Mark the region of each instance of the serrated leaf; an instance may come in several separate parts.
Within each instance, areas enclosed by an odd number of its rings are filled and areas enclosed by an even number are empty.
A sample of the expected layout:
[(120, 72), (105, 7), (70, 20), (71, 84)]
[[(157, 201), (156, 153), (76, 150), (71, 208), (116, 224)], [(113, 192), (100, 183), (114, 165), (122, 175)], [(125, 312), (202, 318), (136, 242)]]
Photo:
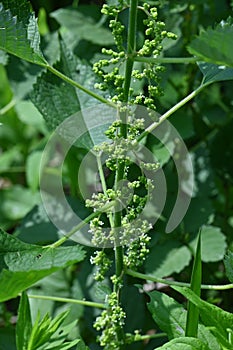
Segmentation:
[(163, 277), (168, 276), (175, 272), (178, 273), (186, 266), (188, 265), (191, 259), (191, 254), (188, 248), (180, 245), (180, 243), (174, 240), (169, 240), (162, 244), (158, 244), (154, 246), (151, 250), (146, 262), (146, 272), (153, 275), (157, 277)]
[(228, 250), (227, 254), (224, 259), (224, 263), (226, 271), (226, 274), (231, 283), (233, 283), (233, 252), (229, 251)]
[(220, 65), (224, 65), (233, 67), (233, 48), (232, 44), (233, 28), (232, 19), (230, 16), (227, 21), (221, 21), (214, 29), (210, 28), (204, 31), (204, 30), (194, 39), (188, 47), (188, 51), (192, 54), (197, 56), (202, 60)]
[[(226, 242), (226, 238), (224, 234), (222, 233), (220, 228), (214, 226), (208, 225), (210, 226), (203, 226), (202, 229), (201, 239), (202, 251), (202, 261), (205, 262), (213, 262), (222, 260), (225, 254), (227, 246)], [(190, 245), (194, 251), (195, 249), (197, 238), (190, 243)]]
[(20, 58), (39, 65), (43, 66), (47, 66), (47, 63), (40, 49), (40, 38), (36, 20), (33, 12), (31, 12), (30, 5), (28, 1), (24, 0), (2, 0), (0, 4), (0, 49), (1, 49)]
[(182, 337), (184, 338), (180, 338), (174, 339), (160, 347), (156, 348), (156, 350), (211, 350), (209, 347), (200, 340), (196, 338), (186, 337)]
[(50, 14), (51, 17), (56, 19), (61, 26), (63, 26), (72, 32), (76, 38), (87, 40), (95, 44), (102, 45), (114, 45), (114, 39), (110, 30), (94, 22), (92, 18), (72, 9), (66, 9), (62, 8), (64, 9), (59, 9), (54, 12)]
[(27, 350), (27, 346), (30, 336), (32, 329), (32, 325), (30, 309), (29, 302), (28, 298), (25, 292), (23, 292), (21, 297), (18, 311), (18, 315), (16, 327), (16, 339), (17, 349), (20, 350)]
[[(94, 145), (107, 140), (104, 132), (108, 126), (114, 119), (116, 112), (108, 106), (96, 105), (93, 109), (93, 101), (90, 105), (89, 100), (95, 99), (87, 97), (84, 93), (77, 90), (69, 84), (64, 82), (49, 71), (43, 74), (38, 78), (31, 96), (33, 102), (43, 116), (48, 126), (53, 130), (59, 127), (56, 132), (60, 135), (68, 142), (72, 144), (76, 141), (74, 145), (90, 150)], [(85, 81), (85, 74), (86, 70), (82, 64), (76, 60), (75, 56), (67, 49), (62, 39), (60, 43), (61, 53), (61, 59), (56, 68), (75, 80), (78, 80), (79, 74), (76, 72), (81, 72), (81, 82), (87, 85), (91, 84), (89, 80)], [(92, 107), (89, 109), (83, 110), (87, 105)], [(68, 123), (63, 124), (64, 120)], [(92, 125), (94, 120), (95, 127)]]
[(231, 80), (233, 79), (233, 68), (226, 67), (225, 65), (221, 65), (221, 66), (215, 64), (199, 62), (198, 65), (204, 77), (203, 78), (202, 85), (205, 86), (212, 83), (220, 81)]
[[(170, 340), (174, 338), (183, 337), (185, 333), (187, 312), (182, 305), (177, 302), (172, 298), (163, 293), (156, 291), (149, 293), (149, 295), (151, 300), (148, 306), (154, 320), (163, 332), (167, 333), (168, 337)], [(204, 325), (200, 324), (198, 326), (198, 338), (204, 342), (212, 350), (220, 350), (220, 347), (216, 339)]]
[(47, 276), (56, 271), (72, 264), (84, 260), (85, 254), (81, 247), (77, 245), (73, 246), (56, 248), (44, 247), (29, 244), (22, 242), (16, 238), (0, 230), (0, 265), (1, 269), (0, 278), (0, 301), (8, 300), (17, 296), (21, 292), (25, 290), (43, 277)]
[(173, 286), (171, 287), (180, 293), (199, 308), (200, 315), (203, 323), (206, 327), (212, 327), (216, 329), (217, 333), (221, 334), (221, 335), (225, 340), (228, 344), (228, 350), (233, 348), (228, 342), (228, 333), (227, 329), (233, 329), (233, 315), (229, 312), (225, 311), (220, 308), (205, 301), (200, 298), (192, 291), (186, 287), (181, 287)]

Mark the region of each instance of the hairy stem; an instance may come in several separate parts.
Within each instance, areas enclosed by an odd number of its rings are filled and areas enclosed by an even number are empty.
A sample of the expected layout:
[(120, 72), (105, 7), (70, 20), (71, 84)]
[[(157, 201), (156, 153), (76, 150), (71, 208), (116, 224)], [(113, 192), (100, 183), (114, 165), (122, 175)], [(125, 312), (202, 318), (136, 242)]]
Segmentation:
[(0, 109), (0, 115), (4, 115), (6, 113), (15, 106), (15, 105), (17, 101), (14, 99), (12, 99), (9, 103)]
[(29, 294), (28, 297), (29, 298), (34, 299), (49, 300), (61, 302), (67, 303), (71, 303), (81, 305), (97, 308), (102, 309), (106, 309), (107, 307), (105, 304), (82, 300), (67, 298), (60, 297), (39, 295), (33, 295)]
[(88, 216), (82, 221), (63, 237), (54, 243), (50, 245), (44, 246), (44, 248), (55, 248), (60, 246), (66, 241), (79, 230), (81, 229), (93, 219), (96, 217), (98, 217), (102, 212), (103, 211), (107, 210), (116, 205), (115, 201), (108, 203), (103, 207), (101, 212), (97, 211), (92, 213)]
[(156, 63), (154, 64), (162, 63), (167, 64), (165, 63), (178, 64), (184, 64), (195, 63), (199, 60), (197, 58), (193, 57), (153, 57), (145, 57), (135, 56), (134, 61), (140, 62), (151, 63)]
[(138, 138), (137, 140), (138, 142), (140, 141), (151, 132), (155, 129), (161, 124), (169, 117), (178, 110), (182, 107), (188, 102), (200, 93), (205, 86), (206, 85), (201, 85), (187, 96), (162, 115), (159, 119), (159, 120), (153, 123), (148, 127), (145, 130)]
[[(173, 286), (190, 287), (190, 283), (186, 283), (182, 282), (167, 280), (168, 279), (157, 278), (153, 276), (150, 275), (137, 272), (130, 269), (125, 269), (125, 273), (136, 278), (137, 278), (163, 284)], [(201, 287), (201, 289), (215, 290), (224, 290), (233, 289), (233, 284), (221, 285), (208, 285), (202, 284)]]
[(82, 85), (70, 78), (65, 75), (53, 67), (49, 65), (48, 64), (47, 69), (60, 78), (69, 84), (81, 90), (90, 96), (101, 102), (106, 104), (112, 107), (116, 108), (116, 105), (112, 102), (99, 95), (92, 91), (86, 88)]

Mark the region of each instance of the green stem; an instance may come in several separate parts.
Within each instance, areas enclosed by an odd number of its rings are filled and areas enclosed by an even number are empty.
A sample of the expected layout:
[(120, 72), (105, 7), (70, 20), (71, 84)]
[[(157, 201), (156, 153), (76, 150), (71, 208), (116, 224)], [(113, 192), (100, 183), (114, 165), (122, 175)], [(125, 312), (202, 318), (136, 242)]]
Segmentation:
[(99, 211), (93, 212), (82, 221), (69, 232), (63, 237), (54, 243), (50, 245), (44, 246), (44, 248), (55, 248), (60, 246), (79, 230), (81, 229), (93, 219), (96, 217), (97, 217), (103, 212), (107, 210), (116, 205), (115, 201), (108, 203), (103, 207), (101, 212)]
[(147, 340), (156, 339), (163, 338), (167, 338), (167, 334), (165, 333), (155, 333), (157, 334), (145, 335), (135, 335), (134, 340), (134, 342)]
[[(99, 154), (95, 154), (97, 162), (98, 169), (101, 183), (103, 191), (103, 192), (107, 197), (107, 187), (104, 174), (102, 165), (101, 160), (101, 155)], [(111, 228), (114, 228), (114, 224), (112, 212), (111, 214), (110, 212), (108, 216)]]
[[(136, 278), (152, 281), (154, 282), (163, 284), (173, 286), (190, 287), (190, 283), (186, 283), (182, 282), (167, 280), (168, 279), (157, 278), (153, 276), (146, 274), (140, 273), (126, 268), (125, 271), (125, 273)], [(201, 285), (201, 289), (216, 290), (224, 290), (233, 289), (233, 284), (221, 285), (203, 285), (205, 284)]]
[(106, 309), (107, 307), (105, 304), (99, 303), (83, 300), (73, 299), (60, 297), (39, 295), (33, 295), (29, 294), (28, 297), (34, 299), (48, 300), (61, 302), (68, 303), (72, 303), (91, 307), (103, 309)]
[(205, 86), (206, 85), (202, 85), (197, 88), (197, 89), (190, 93), (190, 94), (180, 101), (165, 113), (159, 118), (159, 120), (153, 123), (148, 127), (145, 130), (139, 137), (137, 140), (138, 142), (140, 141), (146, 136), (159, 126), (161, 124), (169, 117), (178, 110), (182, 107), (188, 102), (200, 93)]
[(138, 1), (136, 0), (132, 0), (130, 1), (129, 24), (128, 30), (127, 47), (127, 53), (126, 68), (125, 72), (124, 91), (124, 102), (128, 102), (129, 91), (130, 87), (132, 71), (133, 68), (134, 58), (133, 56), (135, 51), (136, 36), (137, 18), (137, 5)]
[(53, 67), (49, 65), (48, 64), (47, 69), (60, 78), (69, 84), (81, 90), (90, 96), (101, 102), (106, 104), (112, 107), (117, 108), (115, 104), (112, 102), (97, 94), (90, 90), (86, 88), (82, 85), (70, 78), (65, 75)]
[(149, 63), (153, 63), (157, 64), (162, 63), (167, 64), (165, 63), (178, 64), (183, 64), (194, 63), (198, 62), (198, 59), (194, 57), (156, 57), (158, 58), (150, 57), (145, 57), (135, 56), (134, 59), (134, 61), (141, 62)]
[(0, 115), (3, 115), (8, 112), (8, 111), (14, 107), (17, 101), (14, 99), (12, 99), (9, 103), (2, 108), (0, 110)]

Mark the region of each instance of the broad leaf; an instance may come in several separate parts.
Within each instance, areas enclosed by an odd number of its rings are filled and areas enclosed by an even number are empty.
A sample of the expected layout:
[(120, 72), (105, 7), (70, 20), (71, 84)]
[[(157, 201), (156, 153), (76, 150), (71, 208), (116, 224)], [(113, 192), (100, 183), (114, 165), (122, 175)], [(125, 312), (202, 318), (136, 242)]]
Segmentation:
[[(31, 96), (33, 102), (43, 116), (48, 126), (53, 130), (57, 128), (57, 134), (62, 136), (64, 140), (71, 144), (75, 143), (79, 147), (90, 149), (96, 144), (107, 140), (104, 132), (108, 126), (114, 119), (115, 113), (113, 113), (113, 109), (108, 106), (97, 105), (93, 108), (93, 103), (88, 101), (94, 99), (81, 92), (48, 71), (44, 73), (38, 78)], [(66, 47), (62, 39), (60, 43), (61, 53), (61, 57), (60, 61), (55, 67), (69, 77), (84, 84), (88, 89), (90, 82), (88, 79), (88, 69), (86, 69)], [(88, 106), (92, 106), (89, 110), (82, 110)], [(80, 81), (79, 79), (80, 72)]]
[(101, 45), (114, 45), (114, 40), (112, 34), (110, 30), (94, 22), (92, 18), (72, 9), (66, 9), (62, 8), (50, 14), (51, 17), (57, 19), (58, 23), (66, 28), (71, 31), (74, 36), (79, 39), (84, 39), (96, 44)]
[(233, 283), (233, 252), (229, 251), (228, 252), (224, 259), (224, 263), (226, 271), (226, 274), (231, 283)]
[(31, 188), (32, 192), (35, 192), (37, 189), (39, 185), (39, 178), (40, 168), (42, 165), (41, 166), (42, 151), (36, 151), (32, 153), (27, 157), (26, 166), (26, 173), (27, 183), (30, 188)]
[(30, 309), (29, 302), (28, 298), (25, 292), (23, 292), (20, 301), (18, 312), (18, 316), (16, 328), (16, 337), (17, 349), (20, 350), (27, 350), (27, 345), (29, 341), (30, 336), (32, 329), (32, 325)]
[[(227, 329), (233, 329), (233, 314), (223, 310), (220, 308), (205, 301), (201, 299), (192, 291), (186, 287), (182, 287), (172, 286), (172, 288), (176, 290), (186, 297), (190, 301), (198, 307), (202, 321), (206, 327), (214, 327), (218, 333), (220, 333), (222, 337), (224, 337), (226, 342), (228, 338), (228, 333)], [(230, 350), (233, 347), (228, 344)]]
[[(182, 305), (177, 302), (172, 298), (163, 293), (155, 291), (147, 294), (149, 294), (151, 300), (148, 306), (154, 320), (163, 332), (167, 333), (168, 337), (170, 340), (174, 338), (183, 337), (185, 333), (187, 312)], [(220, 347), (216, 339), (206, 327), (199, 323), (198, 328), (198, 338), (204, 342), (212, 350), (220, 350)]]
[[(213, 262), (222, 260), (225, 254), (227, 246), (226, 242), (226, 238), (219, 228), (214, 226), (203, 226), (202, 229), (201, 239), (202, 251), (202, 261), (205, 262)], [(197, 239), (194, 239), (190, 244), (190, 245), (194, 251), (195, 249)]]
[(146, 263), (146, 272), (153, 275), (157, 277), (163, 277), (168, 276), (175, 272), (178, 273), (186, 266), (188, 265), (191, 259), (191, 255), (190, 251), (187, 247), (183, 246), (178, 242), (174, 240), (169, 240), (161, 244), (155, 244), (151, 250)]
[(203, 78), (202, 85), (205, 86), (212, 83), (220, 81), (231, 80), (233, 79), (233, 68), (226, 67), (225, 65), (218, 65), (210, 63), (206, 63), (200, 62), (198, 65), (204, 77)]
[(43, 66), (47, 66), (47, 63), (40, 49), (40, 38), (36, 20), (33, 12), (31, 12), (30, 5), (28, 1), (24, 0), (2, 0), (0, 4), (0, 49), (19, 57), (27, 61)]
[(197, 56), (202, 60), (213, 63), (221, 65), (225, 65), (233, 67), (233, 48), (232, 44), (233, 28), (232, 18), (228, 18), (228, 21), (222, 21), (213, 29), (209, 28), (205, 31), (203, 30), (191, 43), (188, 48), (188, 51), (192, 54)]
[(60, 269), (80, 261), (84, 259), (85, 254), (81, 247), (77, 245), (73, 246), (56, 248), (43, 247), (22, 242), (14, 237), (0, 230), (0, 265), (1, 269), (0, 276), (0, 301), (8, 300), (17, 296), (21, 292), (25, 290), (43, 277), (47, 276)]
[(212, 350), (205, 344), (200, 340), (196, 338), (186, 337), (182, 337), (184, 338), (180, 338), (174, 339), (160, 347), (156, 348), (156, 350)]

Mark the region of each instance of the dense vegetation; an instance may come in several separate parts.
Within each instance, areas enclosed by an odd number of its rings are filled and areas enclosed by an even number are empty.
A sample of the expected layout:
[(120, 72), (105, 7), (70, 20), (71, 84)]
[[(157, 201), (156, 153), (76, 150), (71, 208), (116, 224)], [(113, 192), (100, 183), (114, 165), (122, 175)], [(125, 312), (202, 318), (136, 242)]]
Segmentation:
[(233, 34), (232, 1), (169, 1), (109, 0), (105, 3), (81, 1), (51, 1), (1, 0), (0, 5), (0, 293), (0, 350), (130, 349), (209, 350), (233, 349), (233, 308), (232, 304), (233, 272), (232, 233), (233, 225), (232, 104), (233, 57), (232, 42)]

